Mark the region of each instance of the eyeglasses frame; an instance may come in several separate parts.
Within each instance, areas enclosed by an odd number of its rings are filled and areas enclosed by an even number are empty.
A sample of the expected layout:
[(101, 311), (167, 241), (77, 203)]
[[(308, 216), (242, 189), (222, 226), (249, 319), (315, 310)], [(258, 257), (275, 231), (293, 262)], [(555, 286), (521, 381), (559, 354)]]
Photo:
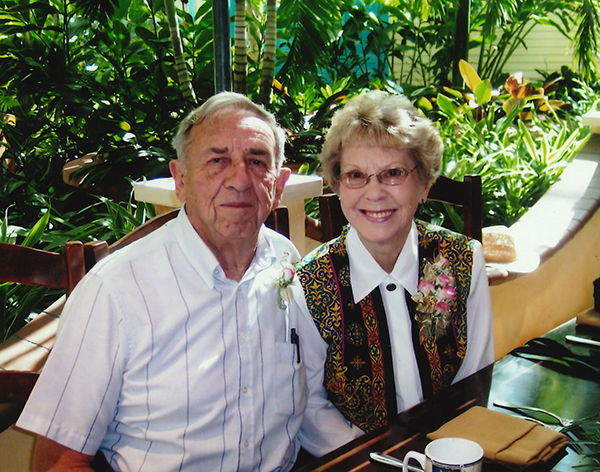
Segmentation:
[(393, 167), (387, 168), (377, 173), (373, 173), (366, 176), (363, 184), (359, 186), (349, 186), (344, 180), (344, 176), (352, 172), (347, 172), (340, 175), (339, 182), (349, 189), (357, 189), (364, 188), (370, 181), (371, 177), (375, 176), (378, 182), (383, 185), (394, 186), (401, 185), (405, 182), (412, 172), (413, 172), (419, 167), (416, 165), (411, 169), (409, 170), (401, 168), (397, 170), (402, 170), (406, 172), (403, 178), (400, 182), (394, 183), (386, 183), (381, 181), (381, 175), (390, 170), (395, 168)]

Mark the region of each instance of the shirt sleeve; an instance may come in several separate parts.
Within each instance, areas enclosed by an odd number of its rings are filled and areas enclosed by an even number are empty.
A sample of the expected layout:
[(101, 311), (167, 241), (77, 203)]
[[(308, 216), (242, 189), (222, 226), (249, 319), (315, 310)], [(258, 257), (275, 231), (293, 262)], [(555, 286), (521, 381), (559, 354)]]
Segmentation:
[(452, 383), (456, 383), (490, 364), (494, 361), (494, 344), (492, 328), (492, 314), (490, 294), (482, 246), (479, 241), (475, 241), (473, 256), (473, 264), (470, 293), (467, 302), (467, 348), (464, 361)]
[(67, 301), (62, 316), (60, 333), (40, 376), (18, 421), (18, 426), (46, 437), (76, 451), (91, 455), (96, 453), (114, 416), (121, 386), (124, 351), (122, 328), (116, 305), (109, 295), (106, 285), (96, 275), (88, 274), (78, 285)]
[(350, 423), (328, 399), (324, 384), (324, 366), (326, 357), (327, 345), (320, 335), (308, 310), (301, 287), (294, 286), (294, 303), (300, 312), (298, 323), (302, 340), (302, 353), (306, 371), (309, 396), (304, 418), (299, 435), (301, 446), (313, 455), (319, 457), (364, 434), (361, 429)]

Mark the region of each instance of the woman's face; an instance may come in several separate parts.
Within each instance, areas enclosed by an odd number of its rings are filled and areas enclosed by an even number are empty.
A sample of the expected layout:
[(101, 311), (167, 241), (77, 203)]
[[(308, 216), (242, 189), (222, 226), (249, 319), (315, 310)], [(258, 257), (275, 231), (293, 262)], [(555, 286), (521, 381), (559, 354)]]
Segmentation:
[[(376, 175), (372, 175), (367, 184), (360, 188), (349, 188), (344, 182), (344, 175), (350, 172), (355, 176), (361, 173), (366, 175), (377, 174), (388, 169), (402, 169), (410, 172), (416, 165), (408, 150), (374, 145), (350, 145), (343, 148), (341, 155), (339, 195), (343, 212), (350, 223), (357, 231), (364, 245), (373, 254), (379, 254), (383, 251), (390, 251), (390, 257), (397, 257), (403, 246), (410, 229), (411, 223), (419, 202), (426, 199), (428, 190), (420, 178), (418, 170), (411, 171), (402, 183), (395, 185), (387, 185), (379, 182)], [(397, 170), (391, 174), (398, 174)]]

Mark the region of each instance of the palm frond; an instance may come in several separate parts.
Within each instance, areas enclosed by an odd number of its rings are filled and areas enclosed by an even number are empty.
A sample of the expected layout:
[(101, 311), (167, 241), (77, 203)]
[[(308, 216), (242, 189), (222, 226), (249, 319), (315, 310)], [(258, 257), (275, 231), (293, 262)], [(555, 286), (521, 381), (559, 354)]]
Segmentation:
[[(314, 67), (324, 63), (329, 58), (328, 47), (336, 38), (341, 30), (342, 20), (342, 14), (345, 8), (349, 8), (351, 1), (343, 0), (335, 2), (315, 2), (311, 0), (282, 0), (278, 13), (279, 23), (287, 27), (280, 30), (280, 37), (283, 48), (287, 50), (286, 59), (278, 73), (281, 82), (296, 82), (296, 78), (302, 75), (310, 74), (311, 70), (306, 68), (308, 64)], [(313, 68), (311, 72), (317, 72)]]
[(73, 4), (77, 6), (81, 11), (83, 16), (89, 19), (95, 19), (102, 20), (111, 17), (119, 3), (119, 0), (73, 0)]
[(600, 5), (598, 1), (592, 0), (583, 0), (580, 5), (579, 10), (579, 24), (575, 35), (574, 44), (575, 55), (577, 59), (578, 67), (585, 77), (592, 80), (597, 77), (597, 71), (595, 66), (597, 58), (600, 52), (600, 40), (598, 36), (600, 29), (600, 16), (599, 12)]

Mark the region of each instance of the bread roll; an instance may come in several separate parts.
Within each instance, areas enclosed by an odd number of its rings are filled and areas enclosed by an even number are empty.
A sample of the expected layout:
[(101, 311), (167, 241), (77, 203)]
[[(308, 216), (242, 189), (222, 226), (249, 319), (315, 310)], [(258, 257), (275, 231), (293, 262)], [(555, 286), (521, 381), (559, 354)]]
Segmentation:
[(487, 262), (512, 262), (516, 260), (517, 256), (514, 240), (512, 236), (500, 229), (485, 228), (483, 232), (483, 241), (484, 257)]

